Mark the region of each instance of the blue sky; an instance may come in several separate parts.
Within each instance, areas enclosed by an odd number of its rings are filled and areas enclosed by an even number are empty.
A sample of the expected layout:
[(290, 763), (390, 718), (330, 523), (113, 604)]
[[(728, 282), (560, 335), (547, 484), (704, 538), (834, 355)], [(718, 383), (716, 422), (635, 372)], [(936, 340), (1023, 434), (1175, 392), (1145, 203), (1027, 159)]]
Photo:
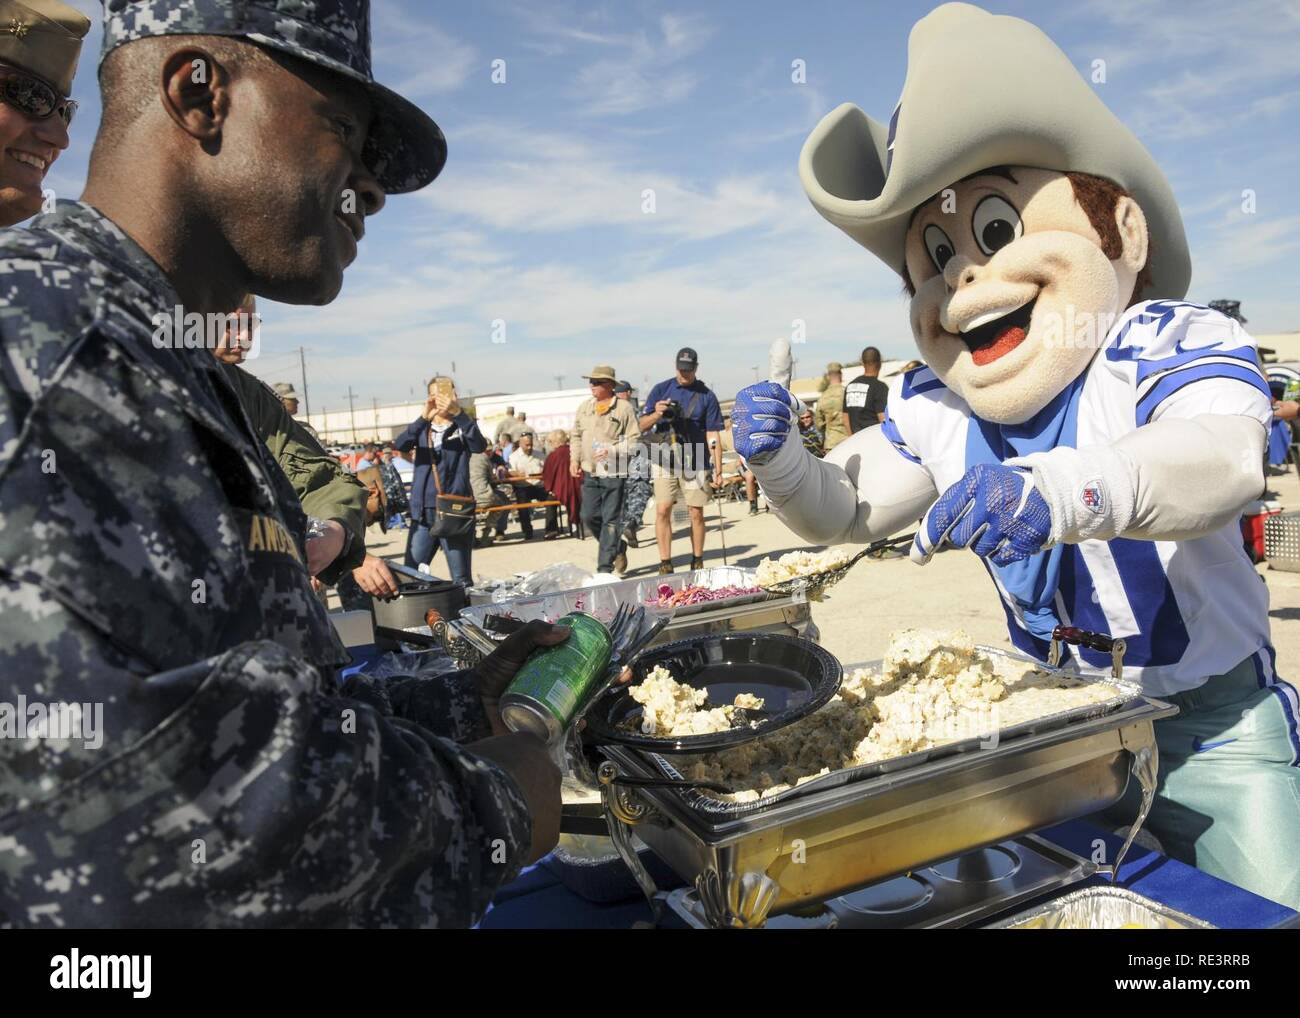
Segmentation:
[[(250, 367), (266, 380), (299, 380), (297, 347), (306, 347), (312, 411), (345, 406), (349, 384), (362, 404), (405, 401), (433, 372), (454, 370), (461, 392), (529, 391), (582, 384), (579, 376), (599, 361), (640, 387), (671, 374), (674, 350), (688, 344), (700, 351), (701, 376), (726, 397), (753, 378), (772, 340), (805, 321), (807, 341), (794, 347), (803, 376), (872, 342), (890, 356), (915, 356), (898, 278), (817, 216), (802, 193), (796, 171), (799, 148), (818, 119), (840, 102), (853, 101), (877, 119), (886, 120), (903, 84), (907, 31), (934, 3), (760, 0), (699, 3), (412, 2), (375, 0), (372, 13), (376, 76), (429, 110), (449, 138), (450, 161), (438, 181), (418, 194), (392, 197), (369, 228), (339, 298), (325, 309), (263, 304), (262, 357)], [(1029, 18), (1045, 30), (1085, 74), (1096, 59), (1106, 60), (1105, 102), (1137, 133), (1163, 167), (1182, 206), (1195, 267), (1190, 299), (1239, 298), (1253, 333), (1300, 330), (1300, 301), (1292, 267), (1300, 253), (1300, 114), (1300, 3), (1253, 0), (1229, 6), (1204, 0), (1082, 0), (1069, 3), (995, 3), (987, 10)], [(94, 73), (100, 39), (98, 3), (72, 0), (95, 20), (73, 91), (84, 102), (66, 152), (46, 178), (61, 198), (79, 195), (100, 107)], [(1256, 213), (1241, 212), (1243, 190), (1256, 193)], [(791, 81), (794, 60), (806, 64), (806, 84)], [(496, 60), (505, 60), (505, 84), (491, 81)], [(505, 321), (505, 343), (492, 342), (496, 320)], [(644, 190), (654, 190), (654, 214), (643, 212)]]

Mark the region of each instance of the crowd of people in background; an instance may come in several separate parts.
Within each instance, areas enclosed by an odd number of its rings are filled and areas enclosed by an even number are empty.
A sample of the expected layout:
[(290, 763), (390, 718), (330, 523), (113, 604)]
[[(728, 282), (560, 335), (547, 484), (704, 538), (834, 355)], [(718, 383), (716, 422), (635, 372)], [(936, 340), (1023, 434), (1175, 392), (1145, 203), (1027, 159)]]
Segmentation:
[[(704, 567), (705, 508), (722, 487), (723, 442), (727, 427), (717, 395), (698, 376), (699, 354), (685, 346), (675, 355), (673, 375), (651, 387), (642, 407), (629, 382), (619, 379), (612, 365), (597, 365), (585, 377), (592, 395), (577, 408), (571, 433), (557, 428), (540, 437), (523, 412), (510, 405), (488, 439), (460, 404), (451, 378), (433, 379), (423, 413), (389, 443), (371, 442), (334, 454), (346, 470), (382, 492), (384, 529), (408, 529), (404, 559), (407, 567), (428, 569), (441, 549), (454, 582), (473, 585), (473, 551), (507, 539), (512, 518), (523, 541), (536, 539), (535, 514), (543, 514), (543, 540), (591, 536), (596, 539), (595, 572), (622, 576), (628, 568), (627, 549), (639, 547), (646, 509), (653, 499), (655, 539), (660, 555), (659, 574), (672, 574), (673, 506), (684, 503), (689, 524), (690, 570)], [(868, 345), (861, 353), (861, 373), (846, 385), (841, 362), (828, 363), (815, 404), (802, 408), (797, 417), (800, 441), (814, 456), (824, 456), (852, 434), (884, 422), (888, 386), (879, 378), (883, 361), (878, 349)], [(340, 588), (348, 594), (388, 590), (391, 577), (369, 562), (370, 557)], [(737, 461), (751, 516), (759, 512), (759, 485), (742, 458)], [(281, 382), (273, 387), (290, 416), (298, 412), (298, 395), (291, 384)], [(465, 509), (464, 519), (456, 519), (457, 506)]]

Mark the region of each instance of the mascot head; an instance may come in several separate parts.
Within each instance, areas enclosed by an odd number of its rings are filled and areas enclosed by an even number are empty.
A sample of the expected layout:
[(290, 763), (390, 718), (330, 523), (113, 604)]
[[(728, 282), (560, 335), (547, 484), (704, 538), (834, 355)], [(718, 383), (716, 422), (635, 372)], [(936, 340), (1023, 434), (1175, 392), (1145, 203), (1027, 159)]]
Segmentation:
[(985, 420), (1013, 425), (1029, 420), (1083, 371), (1118, 316), (1133, 303), (1156, 296), (1182, 298), (1190, 280), (1190, 265), (1181, 218), (1168, 183), (1145, 148), (1107, 109), (1061, 51), (1037, 27), (1017, 18), (994, 16), (969, 4), (951, 3), (937, 8), (914, 26), (909, 41), (907, 74), (900, 100), (887, 127), (847, 103), (826, 116), (806, 141), (799, 164), (802, 183), (818, 212), (899, 272), (911, 297), (911, 324), (921, 353), (936, 374)]

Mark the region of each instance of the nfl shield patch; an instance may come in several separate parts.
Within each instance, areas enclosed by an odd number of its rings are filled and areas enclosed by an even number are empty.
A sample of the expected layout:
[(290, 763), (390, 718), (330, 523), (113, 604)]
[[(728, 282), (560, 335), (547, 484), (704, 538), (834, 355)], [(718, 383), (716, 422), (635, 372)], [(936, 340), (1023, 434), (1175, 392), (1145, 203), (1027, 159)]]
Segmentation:
[(1099, 479), (1094, 479), (1083, 483), (1079, 493), (1079, 499), (1083, 507), (1097, 515), (1102, 515), (1106, 509), (1105, 491)]

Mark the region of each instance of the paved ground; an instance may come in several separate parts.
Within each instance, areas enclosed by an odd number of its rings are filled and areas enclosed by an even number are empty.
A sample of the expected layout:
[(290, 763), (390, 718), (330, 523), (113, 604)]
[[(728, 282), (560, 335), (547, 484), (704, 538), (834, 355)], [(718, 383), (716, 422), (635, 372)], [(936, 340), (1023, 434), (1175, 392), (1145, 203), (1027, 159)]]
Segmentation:
[[(1006, 646), (1005, 618), (984, 567), (968, 552), (960, 550), (942, 553), (924, 568), (903, 559), (861, 562), (814, 610), (814, 618), (821, 631), (823, 645), (847, 664), (881, 657), (894, 631), (919, 624), (964, 629), (979, 642)], [(723, 539), (726, 545), (726, 563), (755, 567), (762, 558), (807, 546), (769, 512), (749, 518), (747, 504), (732, 503), (722, 507), (725, 528), (719, 533), (718, 506), (709, 507), (706, 564), (724, 564)], [(537, 538), (524, 544), (513, 520), (505, 542), (474, 552), (473, 571), (476, 577), (506, 576), (566, 560), (594, 571), (596, 554), (595, 539), (542, 541), (540, 517), (536, 522)], [(1258, 567), (1270, 590), (1273, 639), (1278, 652), (1279, 673), (1294, 680), (1300, 676), (1300, 574)], [(653, 576), (659, 561), (649, 524), (640, 530), (645, 539), (639, 549), (629, 549), (629, 576)], [(1287, 509), (1300, 509), (1300, 483), (1294, 471), (1268, 479)], [(372, 528), (371, 552), (400, 560), (406, 532), (395, 532), (381, 540), (378, 528)], [(690, 550), (685, 528), (679, 527), (673, 544), (679, 571), (689, 566)], [(449, 575), (440, 556), (433, 563), (434, 575)]]

